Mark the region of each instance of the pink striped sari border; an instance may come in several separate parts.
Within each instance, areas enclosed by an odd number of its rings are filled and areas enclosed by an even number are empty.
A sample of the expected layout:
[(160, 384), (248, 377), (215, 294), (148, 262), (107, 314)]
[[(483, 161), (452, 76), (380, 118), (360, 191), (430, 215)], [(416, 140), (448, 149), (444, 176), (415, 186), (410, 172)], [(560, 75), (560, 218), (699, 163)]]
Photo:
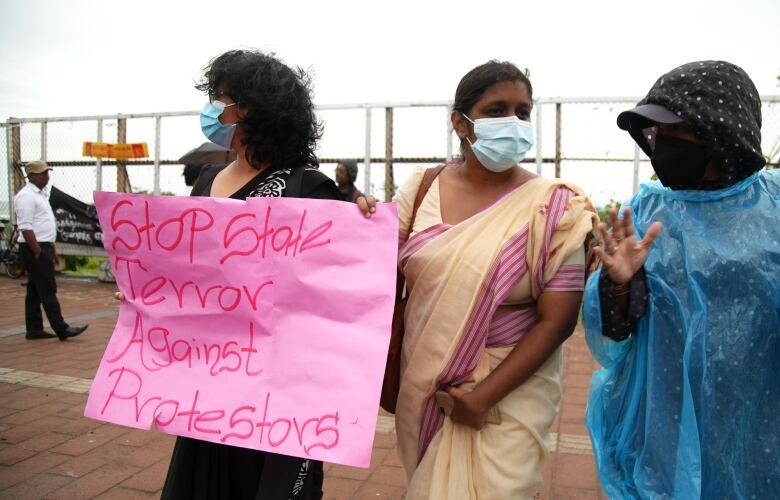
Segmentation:
[(576, 264), (578, 265), (569, 265), (561, 266), (555, 276), (545, 285), (544, 290), (555, 291), (577, 291), (584, 290), (585, 278), (585, 272), (584, 265)]
[(579, 275), (583, 275), (584, 271), (584, 265), (579, 264), (575, 265), (564, 265), (560, 267), (556, 274), (554, 278), (560, 276)]
[[(512, 270), (519, 271), (524, 263), (524, 255), (519, 254), (525, 249), (526, 242), (523, 241), (516, 254), (511, 256), (504, 271), (493, 275), (492, 279), (487, 283), (490, 290), (495, 288), (495, 292), (491, 292), (483, 296), (477, 310), (477, 314), (472, 317), (472, 324), (469, 329), (470, 334), (468, 339), (465, 343), (469, 349), (459, 349), (451, 360), (448, 369), (445, 373), (444, 382), (448, 379), (453, 380), (458, 379), (457, 374), (462, 371), (463, 362), (475, 356), (480, 349), (479, 336), (480, 330), (487, 327), (489, 323), (489, 317), (493, 314), (488, 314), (490, 310), (495, 308), (511, 290), (509, 280)], [(496, 300), (497, 296), (501, 300)], [(502, 251), (502, 260), (504, 256)]]
[(553, 233), (565, 211), (566, 207), (571, 199), (575, 196), (574, 192), (564, 186), (560, 186), (555, 188), (548, 204), (547, 222), (545, 229), (541, 252), (538, 258), (534, 276), (534, 280), (538, 289), (542, 290), (542, 284), (543, 274), (550, 242)]
[(491, 320), (490, 328), (491, 330), (502, 327), (506, 324), (514, 323), (518, 317), (524, 317), (527, 315), (535, 314), (535, 308), (530, 307), (526, 309), (520, 309), (503, 313), (496, 313)]
[(488, 332), (487, 343), (490, 344), (494, 339), (501, 338), (505, 335), (509, 335), (517, 331), (527, 323), (527, 319), (523, 318), (524, 319), (518, 319), (499, 328), (494, 328), (491, 326)]
[(533, 318), (525, 320), (506, 325), (500, 329), (491, 329), (486, 340), (486, 345), (491, 345), (501, 341), (502, 343), (505, 339), (510, 338), (515, 335), (519, 336), (522, 333), (521, 330), (528, 325), (533, 323)]
[[(399, 261), (403, 266), (406, 260), (429, 241), (453, 226), (442, 222), (442, 223), (431, 226), (410, 237), (399, 245)], [(532, 179), (526, 179), (520, 183), (509, 188), (495, 199), (475, 213), (471, 218), (487, 210), (495, 205), (515, 191), (523, 186)]]
[[(453, 356), (448, 363), (443, 376), (437, 381), (437, 385), (455, 385), (465, 379), (475, 368), (479, 356), (484, 349), (488, 331), (489, 321), (498, 306), (502, 302), (528, 270), (525, 260), (529, 228), (527, 226), (505, 244), (488, 272), (488, 277), (482, 288), (482, 293), (468, 321), (465, 334), (461, 340)], [(431, 394), (426, 402), (421, 423), (418, 460), (422, 459), (430, 442), (443, 423), (443, 417)]]
[(545, 288), (545, 291), (553, 292), (574, 291), (584, 291), (584, 285), (578, 282), (567, 283), (562, 283), (552, 287)]
[(535, 309), (528, 309), (511, 313), (505, 315), (500, 322), (492, 322), (489, 328), (486, 343), (486, 347), (501, 347), (516, 344), (525, 334), (530, 326), (536, 323), (536, 313)]
[(429, 227), (415, 234), (402, 245), (399, 251), (399, 264), (403, 267), (408, 259), (421, 248), (433, 239), (442, 234), (452, 227), (451, 225), (443, 224), (438, 224)]
[(584, 284), (577, 280), (573, 280), (569, 282), (559, 282), (552, 286), (546, 287), (545, 291), (553, 292), (558, 291), (584, 291)]

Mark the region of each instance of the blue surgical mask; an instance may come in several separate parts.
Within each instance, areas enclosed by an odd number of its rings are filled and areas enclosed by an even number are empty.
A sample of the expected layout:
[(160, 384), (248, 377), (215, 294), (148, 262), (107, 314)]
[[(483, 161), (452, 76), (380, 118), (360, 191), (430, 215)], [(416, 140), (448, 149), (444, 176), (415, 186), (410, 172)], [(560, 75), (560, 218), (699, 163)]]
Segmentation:
[(474, 121), (464, 114), (465, 118), (474, 124), (475, 142), (469, 141), (472, 150), (479, 161), (486, 168), (494, 172), (504, 172), (515, 166), (524, 159), (526, 154), (534, 143), (532, 126), (530, 122), (523, 121), (514, 116), (495, 118), (482, 118)]
[(226, 104), (220, 101), (215, 101), (206, 104), (201, 111), (200, 118), (201, 128), (205, 136), (213, 143), (231, 150), (231, 144), (236, 128), (236, 124), (231, 124), (225, 125), (220, 122), (219, 117), (224, 111), (225, 108), (235, 104)]

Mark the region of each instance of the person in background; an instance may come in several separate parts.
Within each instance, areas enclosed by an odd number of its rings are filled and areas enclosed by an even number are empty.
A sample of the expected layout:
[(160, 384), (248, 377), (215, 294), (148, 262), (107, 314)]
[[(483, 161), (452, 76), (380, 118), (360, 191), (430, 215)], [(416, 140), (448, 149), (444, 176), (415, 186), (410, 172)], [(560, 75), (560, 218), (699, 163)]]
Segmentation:
[(363, 196), (363, 193), (358, 190), (354, 183), (357, 179), (358, 169), (356, 162), (352, 160), (343, 160), (338, 163), (335, 173), (336, 182), (341, 193), (345, 201), (356, 202), (359, 197)]
[[(579, 188), (563, 181), (539, 177), (518, 165), (533, 144), (533, 128), (529, 121), (533, 104), (531, 83), (526, 73), (509, 62), (490, 61), (467, 72), (456, 89), (451, 122), (461, 142), (462, 160), (441, 167), (421, 203), (408, 233), (416, 196), (425, 175), (419, 168), (396, 194), (400, 231), (399, 265), (405, 277), (408, 292), (396, 418), (399, 454), (408, 478), (407, 499), (531, 499), (539, 495), (549, 454), (545, 441), (560, 404), (561, 345), (576, 326), (597, 220), (596, 212)], [(369, 216), (373, 198), (360, 197), (357, 204)]]
[(185, 186), (180, 195), (185, 196), (189, 196), (202, 171), (205, 167), (200, 165), (190, 164), (184, 165), (183, 174)]
[[(58, 258), (55, 247), (56, 235), (56, 220), (44, 189), (49, 182), (49, 171), (52, 170), (45, 161), (31, 161), (24, 166), (28, 182), (14, 197), (14, 205), (19, 233), (20, 255), (28, 277), (25, 301), (26, 340), (56, 338), (63, 341), (81, 334), (89, 326), (70, 326), (63, 318), (57, 295), (55, 268)], [(42, 305), (54, 334), (44, 331), (41, 307)]]
[(603, 369), (593, 375), (586, 415), (601, 483), (610, 498), (739, 499), (776, 498), (780, 489), (780, 362), (780, 170), (761, 171), (766, 162), (761, 152), (761, 102), (753, 82), (741, 68), (723, 61), (702, 61), (685, 64), (661, 76), (636, 108), (621, 113), (616, 121), (648, 155), (659, 180), (642, 185), (619, 219), (616, 209), (611, 210), (611, 234), (601, 224), (604, 245), (596, 250), (604, 265), (588, 282), (583, 313), (588, 344)]

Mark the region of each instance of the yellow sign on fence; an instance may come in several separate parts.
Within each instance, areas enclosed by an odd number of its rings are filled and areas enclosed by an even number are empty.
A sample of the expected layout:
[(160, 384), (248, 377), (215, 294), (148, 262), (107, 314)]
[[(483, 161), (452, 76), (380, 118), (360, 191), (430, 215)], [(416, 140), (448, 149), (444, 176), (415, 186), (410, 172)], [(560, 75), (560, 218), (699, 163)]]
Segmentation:
[(127, 159), (134, 158), (141, 158), (148, 157), (147, 143), (117, 144), (99, 142), (84, 142), (82, 149), (82, 156), (101, 158)]

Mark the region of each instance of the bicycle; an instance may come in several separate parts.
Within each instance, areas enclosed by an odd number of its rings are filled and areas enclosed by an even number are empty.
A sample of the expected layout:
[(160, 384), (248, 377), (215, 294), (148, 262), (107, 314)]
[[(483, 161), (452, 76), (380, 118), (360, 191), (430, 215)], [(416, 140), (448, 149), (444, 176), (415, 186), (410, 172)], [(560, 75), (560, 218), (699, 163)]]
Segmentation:
[[(0, 241), (0, 262), (2, 263), (6, 273), (10, 278), (15, 279), (21, 277), (24, 273), (24, 269), (19, 250), (18, 237), (19, 233), (18, 228), (15, 223), (13, 228), (10, 232), (10, 236), (7, 241), (4, 239)], [(4, 221), (0, 224), (2, 227), (0, 233), (5, 233), (5, 227), (4, 223), (9, 221)]]

